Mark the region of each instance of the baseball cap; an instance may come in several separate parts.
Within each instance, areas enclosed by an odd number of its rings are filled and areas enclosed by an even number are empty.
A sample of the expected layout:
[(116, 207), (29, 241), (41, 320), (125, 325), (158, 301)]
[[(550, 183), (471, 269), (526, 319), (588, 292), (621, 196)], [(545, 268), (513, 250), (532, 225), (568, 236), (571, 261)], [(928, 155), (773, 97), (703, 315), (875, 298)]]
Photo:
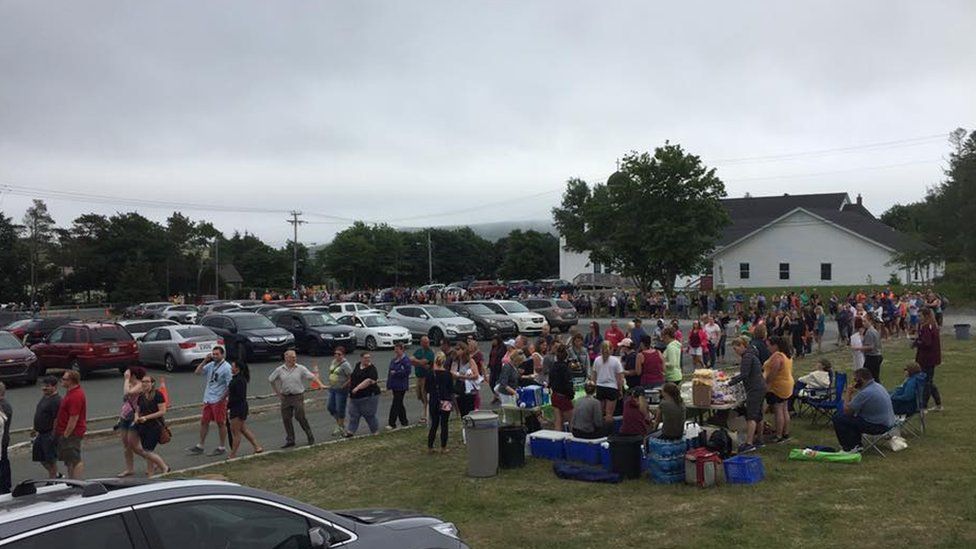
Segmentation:
[(58, 379), (54, 376), (48, 375), (43, 377), (42, 382), (43, 385), (54, 386), (58, 385)]
[(515, 347), (515, 339), (509, 339), (504, 342), (504, 345), (507, 347)]
[(618, 346), (622, 346), (630, 348), (633, 346), (633, 342), (631, 338), (625, 338), (620, 342)]

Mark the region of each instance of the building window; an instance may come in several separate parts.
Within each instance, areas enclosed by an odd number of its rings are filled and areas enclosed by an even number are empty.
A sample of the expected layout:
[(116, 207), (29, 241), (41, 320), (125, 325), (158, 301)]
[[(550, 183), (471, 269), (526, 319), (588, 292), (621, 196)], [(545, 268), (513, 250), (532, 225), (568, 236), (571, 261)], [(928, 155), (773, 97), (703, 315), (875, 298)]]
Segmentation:
[(739, 265), (740, 279), (750, 279), (750, 263), (740, 263)]
[(790, 263), (779, 263), (779, 280), (790, 280)]
[(593, 267), (593, 273), (596, 274), (601, 274), (602, 272), (602, 265), (599, 263), (594, 262)]
[(832, 263), (821, 263), (820, 268), (821, 274), (820, 279), (824, 281), (830, 281), (832, 278)]

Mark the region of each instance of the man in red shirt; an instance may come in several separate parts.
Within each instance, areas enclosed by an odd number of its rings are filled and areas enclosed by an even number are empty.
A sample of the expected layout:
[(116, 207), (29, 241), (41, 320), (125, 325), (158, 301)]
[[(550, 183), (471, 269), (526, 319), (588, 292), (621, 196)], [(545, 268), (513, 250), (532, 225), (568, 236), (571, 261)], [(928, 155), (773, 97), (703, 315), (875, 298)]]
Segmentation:
[(619, 328), (616, 320), (611, 320), (611, 325), (604, 335), (604, 340), (611, 342), (611, 350), (615, 351), (618, 345), (625, 337), (624, 332)]
[(80, 376), (78, 372), (71, 370), (63, 372), (61, 385), (68, 389), (60, 404), (55, 424), (54, 433), (57, 444), (57, 451), (58, 459), (66, 464), (69, 479), (80, 479), (83, 475), (83, 463), (81, 457), (81, 442), (86, 430), (86, 397), (80, 385)]

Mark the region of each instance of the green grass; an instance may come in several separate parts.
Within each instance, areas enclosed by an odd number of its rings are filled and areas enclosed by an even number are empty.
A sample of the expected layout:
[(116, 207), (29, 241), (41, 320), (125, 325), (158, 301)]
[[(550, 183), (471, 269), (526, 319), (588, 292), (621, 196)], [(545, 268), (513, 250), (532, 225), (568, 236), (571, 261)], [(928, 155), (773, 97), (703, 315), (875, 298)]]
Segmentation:
[[(947, 412), (929, 414), (928, 433), (920, 439), (908, 437), (909, 449), (885, 458), (869, 455), (858, 465), (787, 461), (788, 446), (768, 446), (760, 452), (766, 467), (766, 480), (755, 486), (725, 485), (706, 490), (685, 486), (656, 486), (644, 478), (613, 486), (559, 480), (552, 474), (550, 462), (529, 459), (526, 467), (488, 479), (466, 479), (464, 450), (460, 448), (456, 420), (451, 455), (426, 455), (424, 430), (416, 429), (296, 453), (273, 455), (212, 468), (197, 474), (216, 474), (236, 482), (281, 493), (329, 509), (376, 506), (410, 508), (434, 514), (456, 523), (468, 543), (477, 548), (530, 547), (730, 547), (885, 546), (976, 547), (976, 443), (969, 400), (976, 391), (973, 359), (976, 343), (946, 339), (938, 380)], [(882, 376), (889, 388), (897, 383), (902, 365), (912, 357), (904, 341), (887, 343)], [(837, 444), (831, 429), (824, 427), (811, 428), (807, 419), (795, 420), (792, 431), (797, 444)], [(827, 353), (837, 367), (850, 363), (847, 352)], [(798, 363), (797, 371), (806, 371), (816, 361), (809, 359)]]

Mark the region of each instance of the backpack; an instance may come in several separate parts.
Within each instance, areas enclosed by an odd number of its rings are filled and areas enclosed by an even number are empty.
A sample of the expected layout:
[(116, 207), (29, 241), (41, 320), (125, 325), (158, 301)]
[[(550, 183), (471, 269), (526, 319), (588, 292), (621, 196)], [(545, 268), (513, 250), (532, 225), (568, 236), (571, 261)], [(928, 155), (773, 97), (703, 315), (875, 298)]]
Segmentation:
[(712, 433), (705, 447), (712, 452), (718, 453), (723, 460), (731, 456), (732, 452), (732, 442), (731, 438), (726, 430), (721, 429)]

